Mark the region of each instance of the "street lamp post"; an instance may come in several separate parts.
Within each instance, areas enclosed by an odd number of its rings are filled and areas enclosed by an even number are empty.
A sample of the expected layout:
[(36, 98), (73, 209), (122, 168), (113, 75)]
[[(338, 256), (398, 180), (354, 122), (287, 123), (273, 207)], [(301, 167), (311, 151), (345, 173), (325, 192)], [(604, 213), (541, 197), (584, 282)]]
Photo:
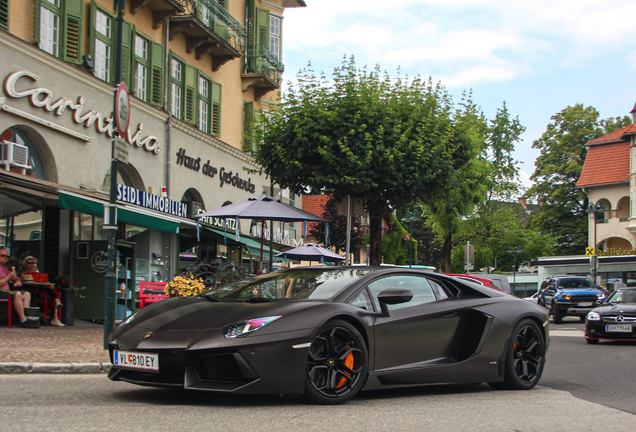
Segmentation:
[(598, 221), (597, 216), (597, 212), (604, 212), (608, 210), (603, 203), (597, 204), (599, 205), (591, 204), (589, 205), (587, 211), (588, 214), (593, 215), (594, 223), (593, 245), (594, 251), (593, 255), (590, 259), (592, 263), (592, 267), (593, 281), (596, 286), (597, 281), (596, 278), (597, 274), (596, 270), (597, 264), (597, 256), (596, 252), (597, 240), (597, 225)]
[(412, 222), (414, 221), (421, 220), (421, 218), (418, 211), (416, 210), (411, 211), (413, 212), (408, 213), (408, 217), (402, 219), (401, 221), (405, 222), (409, 221), (409, 268), (411, 268), (412, 264)]
[[(108, 229), (108, 251), (107, 272), (105, 276), (105, 303), (104, 334), (103, 345), (104, 349), (108, 349), (107, 337), (114, 327), (115, 323), (115, 309), (114, 304), (115, 300), (116, 280), (117, 276), (115, 267), (116, 253), (116, 233), (117, 229), (116, 208), (117, 166), (117, 161), (115, 157), (115, 141), (118, 135), (116, 130), (113, 138), (111, 151), (110, 194), (108, 213), (108, 223), (103, 227)], [(121, 82), (122, 46), (123, 26), (124, 20), (123, 16), (125, 11), (125, 0), (114, 0), (113, 5), (117, 12), (116, 19), (116, 35), (115, 56), (114, 79), (116, 87), (114, 91), (115, 97), (115, 108), (117, 104), (117, 94), (118, 86)], [(117, 111), (114, 107), (114, 115), (117, 116)]]
[(522, 249), (517, 247), (516, 245), (508, 250), (508, 253), (513, 253), (513, 285), (512, 290), (514, 294), (514, 292), (516, 284), (516, 257), (517, 253), (520, 253), (524, 251)]

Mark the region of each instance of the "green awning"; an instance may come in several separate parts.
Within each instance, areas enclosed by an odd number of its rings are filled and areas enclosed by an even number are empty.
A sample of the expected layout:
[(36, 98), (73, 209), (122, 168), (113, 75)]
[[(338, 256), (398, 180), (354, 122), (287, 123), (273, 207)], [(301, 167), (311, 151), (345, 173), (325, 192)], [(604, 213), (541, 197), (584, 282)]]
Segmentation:
[[(212, 232), (221, 236), (225, 235), (227, 239), (235, 243), (240, 243), (247, 247), (248, 251), (251, 255), (260, 256), (261, 245), (259, 241), (256, 241), (246, 237), (240, 237), (238, 241), (236, 241), (234, 233), (224, 233), (224, 231), (218, 230), (205, 226), (203, 227)], [(263, 255), (269, 255), (269, 246), (268, 248), (269, 241), (266, 241), (263, 247)], [(274, 255), (280, 252), (274, 249)]]
[[(124, 209), (118, 206), (117, 213), (117, 217), (118, 221), (147, 228), (159, 230), (171, 233), (179, 233), (179, 223), (144, 213), (135, 211), (129, 208)], [(104, 213), (104, 202), (80, 197), (60, 192), (58, 206), (62, 208), (95, 216), (103, 217)]]

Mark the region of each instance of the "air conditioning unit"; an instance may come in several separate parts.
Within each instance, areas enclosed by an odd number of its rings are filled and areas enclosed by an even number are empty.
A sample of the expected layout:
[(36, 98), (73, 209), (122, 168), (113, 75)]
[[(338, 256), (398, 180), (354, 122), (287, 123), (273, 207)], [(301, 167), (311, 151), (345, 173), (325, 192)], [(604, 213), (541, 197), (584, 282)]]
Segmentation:
[(13, 167), (17, 167), (25, 169), (29, 169), (33, 168), (29, 164), (28, 147), (17, 143), (6, 141), (2, 141), (0, 144), (0, 165), (5, 165), (5, 169), (9, 170)]

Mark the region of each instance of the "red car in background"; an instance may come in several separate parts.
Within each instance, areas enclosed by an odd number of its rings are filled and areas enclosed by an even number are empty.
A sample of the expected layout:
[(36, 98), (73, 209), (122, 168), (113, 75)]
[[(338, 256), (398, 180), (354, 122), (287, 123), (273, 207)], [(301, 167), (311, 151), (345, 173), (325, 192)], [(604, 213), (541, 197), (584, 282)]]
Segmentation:
[(492, 279), (488, 279), (483, 277), (476, 276), (469, 274), (452, 274), (446, 273), (446, 275), (454, 277), (467, 281), (479, 284), (496, 290), (501, 292), (508, 293), (507, 291), (503, 289), (498, 287), (494, 284)]

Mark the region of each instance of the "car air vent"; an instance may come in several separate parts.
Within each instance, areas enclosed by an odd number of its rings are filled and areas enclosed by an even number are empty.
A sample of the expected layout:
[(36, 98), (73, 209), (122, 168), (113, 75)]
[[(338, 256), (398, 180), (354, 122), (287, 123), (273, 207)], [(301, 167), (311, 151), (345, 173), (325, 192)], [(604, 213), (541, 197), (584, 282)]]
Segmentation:
[(247, 381), (240, 369), (233, 354), (222, 354), (218, 355), (206, 356), (200, 358), (201, 364), (196, 368), (202, 380), (207, 381), (211, 381), (240, 382)]

